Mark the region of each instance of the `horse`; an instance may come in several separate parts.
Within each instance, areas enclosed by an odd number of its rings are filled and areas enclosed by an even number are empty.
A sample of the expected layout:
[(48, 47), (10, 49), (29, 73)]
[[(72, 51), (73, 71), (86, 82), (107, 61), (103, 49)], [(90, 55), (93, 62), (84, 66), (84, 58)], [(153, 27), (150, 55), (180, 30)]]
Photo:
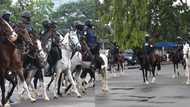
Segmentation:
[[(120, 51), (116, 54), (117, 53), (113, 54), (112, 54), (110, 50), (108, 55), (109, 61), (109, 67), (110, 71), (114, 73), (115, 69), (114, 71), (112, 71), (112, 67), (113, 69), (116, 64), (117, 66), (117, 71), (122, 72), (124, 71), (124, 58), (121, 51)], [(121, 66), (121, 71), (120, 69)]]
[(71, 61), (72, 53), (74, 49), (79, 50), (81, 49), (81, 46), (77, 36), (76, 31), (71, 31), (67, 33), (64, 37), (62, 35), (58, 35), (60, 36), (60, 46), (62, 54), (62, 58), (59, 60), (58, 61), (55, 66), (55, 72), (56, 74), (54, 84), (54, 98), (57, 98), (57, 92), (58, 80), (61, 74), (62, 73), (67, 74), (68, 78), (70, 81), (73, 87), (75, 94), (76, 92), (77, 97), (81, 97), (81, 95), (78, 90), (77, 87), (77, 85), (72, 76), (71, 67)]
[[(0, 55), (0, 62), (1, 60), (0, 69), (0, 84), (2, 92), (2, 99), (1, 101), (3, 106), (4, 106), (12, 95), (13, 92), (16, 86), (17, 82), (14, 78), (10, 78), (8, 79), (12, 84), (13, 85), (11, 89), (8, 93), (6, 97), (5, 96), (5, 74), (11, 74), (12, 71), (14, 73), (12, 74), (18, 75), (20, 79), (22, 85), (24, 89), (26, 89), (28, 97), (29, 97), (32, 102), (36, 101), (35, 100), (31, 95), (29, 91), (28, 87), (25, 81), (23, 73), (23, 63), (21, 57), (21, 53), (15, 46), (14, 42), (17, 38), (18, 36), (17, 34), (9, 24), (1, 18), (0, 19), (0, 29), (1, 29), (0, 33), (1, 33), (0, 35), (4, 36), (5, 39), (4, 39), (3, 43), (0, 43), (0, 50), (1, 48)], [(29, 41), (29, 36), (28, 38), (25, 34), (24, 36), (25, 40)]]
[[(38, 79), (39, 79), (41, 87), (43, 87), (44, 100), (49, 101), (49, 97), (47, 95), (44, 79), (45, 71), (46, 69), (45, 68), (47, 64), (47, 52), (46, 54), (42, 47), (41, 42), (38, 38), (34, 37), (36, 38), (31, 39), (35, 42), (32, 43), (35, 43), (35, 48), (30, 48), (29, 52), (26, 56), (25, 54), (25, 59), (24, 61), (26, 62), (25, 77), (27, 84), (31, 86), (31, 88), (35, 89), (35, 93), (37, 94), (38, 93), (37, 90), (37, 83)], [(34, 87), (31, 85), (31, 81), (33, 77), (34, 79)]]
[(170, 54), (170, 56), (169, 56), (173, 64), (174, 72), (173, 76), (172, 77), (172, 78), (176, 78), (176, 74), (179, 79), (179, 75), (178, 66), (181, 62), (183, 66), (183, 60), (184, 62), (183, 56), (183, 52), (182, 48), (178, 47), (176, 48), (178, 49), (173, 50)]
[(152, 72), (152, 76), (153, 75), (151, 83), (154, 83), (156, 79), (156, 75), (155, 74), (156, 66), (159, 71), (161, 68), (161, 64), (160, 66), (161, 59), (159, 55), (154, 52), (156, 51), (154, 51), (149, 54), (145, 54), (144, 49), (140, 48), (138, 48), (134, 51), (137, 51), (135, 52), (137, 55), (138, 61), (141, 67), (141, 68), (143, 75), (143, 81), (147, 84), (149, 84), (148, 77), (148, 71)]
[(186, 74), (187, 78), (186, 83), (188, 86), (190, 83), (190, 73), (189, 69), (190, 65), (190, 56), (189, 58), (190, 54), (190, 47), (188, 43), (185, 43), (183, 46), (183, 57), (185, 60), (186, 65), (185, 70), (186, 68)]

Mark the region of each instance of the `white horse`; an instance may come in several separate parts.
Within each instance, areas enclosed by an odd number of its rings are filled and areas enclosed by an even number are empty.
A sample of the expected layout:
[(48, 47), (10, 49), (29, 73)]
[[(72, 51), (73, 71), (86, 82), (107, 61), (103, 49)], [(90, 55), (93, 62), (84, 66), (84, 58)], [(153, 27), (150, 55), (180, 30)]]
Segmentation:
[(190, 47), (188, 43), (185, 43), (185, 45), (183, 45), (183, 53), (186, 65), (186, 73), (185, 73), (187, 77), (186, 84), (189, 85), (190, 83), (190, 69), (189, 71), (190, 65)]
[(65, 75), (66, 74), (71, 83), (75, 93), (76, 93), (78, 97), (81, 97), (81, 95), (78, 90), (77, 87), (77, 85), (72, 76), (71, 67), (72, 67), (71, 64), (71, 57), (73, 50), (73, 48), (78, 49), (82, 48), (81, 47), (79, 40), (77, 36), (76, 31), (71, 31), (67, 33), (64, 37), (60, 35), (60, 44), (62, 55), (62, 59), (59, 60), (55, 66), (56, 78), (55, 76), (54, 85), (54, 98), (57, 98), (57, 92), (58, 84), (58, 80), (60, 76), (60, 75), (63, 71)]
[(102, 77), (101, 81), (101, 85), (102, 89), (101, 87), (103, 94), (106, 94), (104, 93), (109, 91), (108, 84), (108, 80), (107, 82), (108, 76), (108, 70), (107, 72), (108, 68), (108, 58), (105, 52), (105, 55), (104, 53), (100, 53), (100, 57), (103, 59), (104, 63), (105, 64), (101, 66), (100, 73), (101, 77)]

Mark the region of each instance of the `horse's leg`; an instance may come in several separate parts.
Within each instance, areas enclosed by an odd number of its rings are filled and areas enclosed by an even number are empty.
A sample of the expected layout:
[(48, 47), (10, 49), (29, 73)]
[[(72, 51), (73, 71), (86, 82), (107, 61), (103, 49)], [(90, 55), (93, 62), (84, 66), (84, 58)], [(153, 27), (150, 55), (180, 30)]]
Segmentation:
[(161, 64), (162, 63), (158, 62), (157, 67), (157, 75), (158, 75), (161, 69)]
[(46, 91), (45, 81), (44, 80), (45, 74), (45, 70), (46, 69), (42, 68), (41, 69), (42, 76), (40, 80), (43, 85), (43, 86), (44, 99), (47, 101), (49, 101), (49, 98)]
[(102, 77), (101, 83), (102, 85), (101, 84), (102, 87), (102, 91), (104, 95), (106, 91), (107, 92), (108, 92), (108, 88), (107, 79), (106, 68), (102, 68), (100, 72)]
[[(49, 91), (49, 89), (52, 83), (53, 82), (56, 75), (56, 73), (53, 73), (51, 77), (51, 79), (48, 84), (46, 89)], [(51, 70), (56, 70), (55, 69), (55, 68), (51, 68)], [(50, 69), (50, 68), (51, 67), (47, 68)], [(53, 71), (51, 71), (51, 72), (52, 72)]]
[(62, 94), (60, 90), (62, 85), (62, 78), (64, 74), (62, 73), (61, 72), (59, 79), (58, 78), (58, 83), (57, 94), (60, 96), (62, 96)]
[(177, 77), (176, 76), (176, 65), (177, 64), (173, 63), (174, 73), (172, 77), (173, 78)]
[(68, 70), (67, 74), (70, 81), (73, 87), (74, 91), (77, 95), (77, 97), (81, 97), (80, 93), (78, 92), (77, 85), (72, 76), (71, 69), (71, 64), (70, 62), (67, 72)]
[(120, 63), (117, 63), (117, 69), (120, 73)]
[(55, 76), (55, 75), (54, 73), (51, 77), (51, 79), (48, 84), (46, 90), (47, 88), (48, 92), (51, 85), (54, 80)]
[(146, 68), (145, 70), (145, 83), (148, 84), (149, 84), (148, 77), (148, 72), (149, 72)]
[[(2, 94), (1, 96), (2, 96), (1, 102), (3, 106), (6, 104), (5, 93), (5, 81), (4, 76), (4, 72), (5, 71), (1, 72), (0, 77), (0, 82)], [(1, 69), (1, 71), (2, 71), (2, 70)]]
[(62, 71), (63, 70), (58, 67), (56, 67), (56, 75), (54, 79), (55, 79), (54, 82), (54, 88), (53, 93), (54, 91), (54, 97), (55, 99), (58, 98), (57, 95), (58, 84), (58, 80), (60, 77)]
[(17, 84), (17, 79), (16, 74), (12, 74), (11, 77), (12, 78), (6, 77), (9, 82), (12, 83), (12, 86), (11, 90), (9, 90), (7, 95), (5, 99), (5, 102), (9, 102), (8, 101), (12, 95), (15, 88)]
[[(29, 90), (25, 80), (24, 77), (23, 73), (23, 69), (22, 69), (17, 72), (21, 82), (21, 86), (24, 86), (21, 88), (24, 88), (27, 92), (28, 97), (29, 97), (32, 102), (36, 101), (36, 99), (32, 98), (31, 94)], [(23, 93), (19, 94), (21, 95)], [(24, 91), (20, 91), (22, 92)]]
[(179, 72), (179, 68), (178, 70), (179, 66), (178, 68), (179, 63), (176, 64), (176, 71), (178, 80), (180, 75)]
[(123, 73), (124, 71), (124, 64), (121, 62), (120, 64), (122, 71)]
[[(80, 90), (81, 88), (82, 93), (86, 94), (84, 93), (86, 93), (85, 86), (86, 85), (82, 85), (82, 82), (80, 81), (82, 81), (80, 77), (81, 77), (83, 70), (81, 65), (77, 65), (79, 66), (76, 66), (75, 70), (76, 70), (75, 78), (78, 84), (79, 88)], [(87, 76), (87, 71), (86, 74)], [(86, 76), (85, 75), (85, 77), (86, 77)]]
[(154, 83), (156, 79), (155, 76), (155, 69), (156, 65), (152, 65), (152, 73), (153, 77), (151, 82)]
[(145, 71), (146, 70), (142, 69), (143, 78), (144, 84), (146, 82), (145, 75)]

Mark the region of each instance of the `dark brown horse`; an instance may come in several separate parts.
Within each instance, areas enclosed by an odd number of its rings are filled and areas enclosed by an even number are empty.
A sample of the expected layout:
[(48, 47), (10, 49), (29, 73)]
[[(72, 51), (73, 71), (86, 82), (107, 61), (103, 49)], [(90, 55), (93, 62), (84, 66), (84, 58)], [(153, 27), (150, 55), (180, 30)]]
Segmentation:
[[(2, 101), (1, 101), (3, 106), (5, 105), (11, 96), (17, 83), (16, 82), (15, 80), (10, 78), (8, 80), (14, 85), (8, 93), (6, 97), (5, 94), (5, 81), (6, 77), (9, 77), (5, 74), (10, 74), (9, 71), (13, 72), (13, 74), (15, 74), (19, 76), (21, 83), (24, 89), (28, 92), (28, 97), (32, 100), (30, 101), (34, 101), (36, 100), (32, 98), (25, 81), (23, 74), (23, 63), (21, 59), (21, 54), (19, 50), (15, 48), (14, 40), (15, 41), (17, 37), (17, 35), (9, 24), (1, 18), (0, 19), (0, 34), (3, 39), (4, 37), (4, 41), (1, 43), (0, 44), (0, 62), (1, 60), (0, 67), (0, 84), (2, 92)], [(24, 38), (28, 41), (30, 40), (28, 38)], [(24, 35), (26, 34), (21, 34)], [(27, 36), (22, 36), (25, 37)]]
[(185, 61), (183, 57), (183, 51), (182, 47), (177, 47), (177, 48), (172, 51), (171, 51), (169, 56), (171, 61), (172, 61), (174, 69), (174, 73), (172, 77), (172, 78), (176, 78), (176, 76), (179, 80), (179, 74), (178, 65), (181, 64), (182, 64), (182, 67), (183, 65), (185, 70)]
[(153, 77), (151, 82), (154, 83), (156, 78), (155, 78), (156, 76), (155, 71), (157, 66), (158, 71), (159, 70), (161, 70), (161, 64), (160, 66), (161, 62), (161, 57), (154, 51), (149, 54), (145, 54), (144, 50), (141, 48), (137, 48), (136, 50), (135, 48), (135, 52), (136, 54), (138, 59), (138, 63), (140, 64), (143, 75), (143, 81), (147, 84), (149, 84), (148, 77), (148, 71), (150, 71), (152, 73)]
[(121, 68), (121, 72), (125, 71), (124, 70), (124, 61), (125, 63), (124, 56), (123, 57), (122, 53), (119, 49), (119, 52), (114, 54), (110, 52), (109, 51), (108, 59), (109, 57), (109, 61), (110, 71), (113, 72), (112, 69), (116, 64), (117, 66), (117, 71), (120, 71), (120, 66)]

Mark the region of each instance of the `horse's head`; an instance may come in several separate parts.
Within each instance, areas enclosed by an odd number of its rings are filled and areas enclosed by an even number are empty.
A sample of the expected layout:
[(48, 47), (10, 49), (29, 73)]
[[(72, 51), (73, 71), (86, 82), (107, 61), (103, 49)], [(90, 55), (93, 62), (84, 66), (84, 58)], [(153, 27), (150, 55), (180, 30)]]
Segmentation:
[(76, 32), (75, 31), (71, 31), (67, 33), (64, 37), (61, 35), (60, 34), (61, 45), (68, 49), (69, 48), (75, 50), (81, 50), (81, 45)]
[(14, 30), (13, 29), (4, 19), (0, 18), (0, 21), (1, 31), (3, 35), (8, 37), (8, 39), (12, 42), (16, 41), (17, 37), (18, 37)]
[(188, 43), (184, 44), (186, 45), (183, 45), (183, 54), (184, 56), (182, 57), (187, 58), (189, 54), (189, 49), (190, 47)]
[(75, 49), (80, 50), (81, 49), (81, 45), (78, 37), (76, 32), (72, 31), (71, 30), (69, 38), (71, 43), (72, 46), (73, 44), (74, 48)]
[(47, 58), (47, 52), (46, 54), (44, 50), (43, 50), (41, 41), (39, 39), (35, 39), (34, 43), (36, 47), (37, 53), (36, 51), (37, 56), (41, 62), (44, 62), (42, 63), (46, 62)]

